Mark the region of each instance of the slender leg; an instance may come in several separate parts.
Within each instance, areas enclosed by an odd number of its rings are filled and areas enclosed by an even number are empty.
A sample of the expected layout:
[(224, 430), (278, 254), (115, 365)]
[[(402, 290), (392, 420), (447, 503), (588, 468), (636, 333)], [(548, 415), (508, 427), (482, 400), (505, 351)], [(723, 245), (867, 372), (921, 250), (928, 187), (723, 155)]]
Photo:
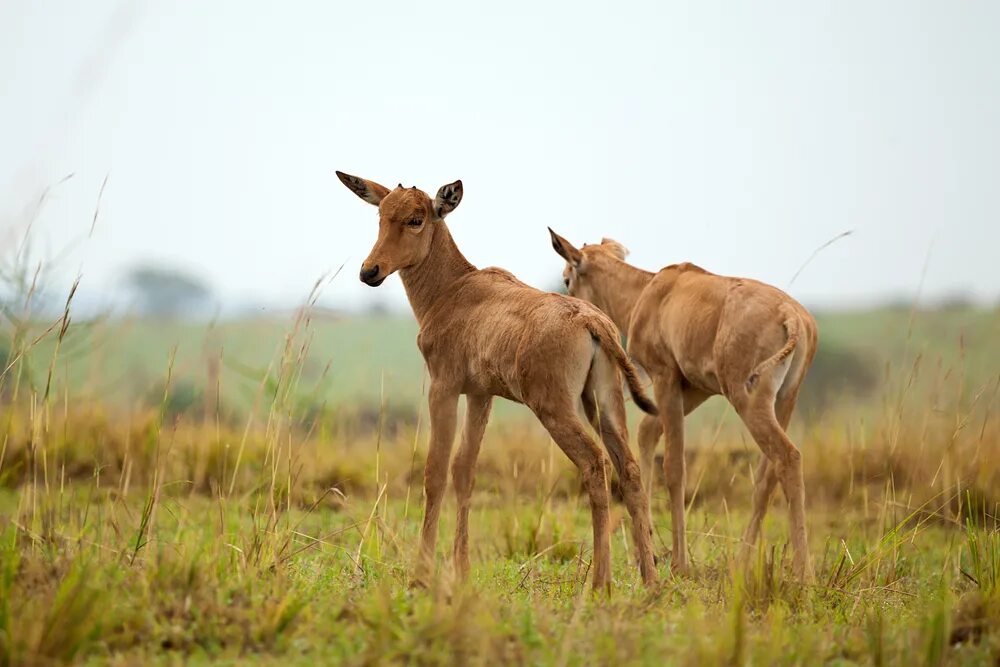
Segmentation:
[(603, 454), (570, 407), (564, 410), (535, 412), (556, 443), (567, 455), (580, 471), (584, 486), (588, 493), (592, 511), (594, 544), (593, 551), (593, 590), (598, 591), (603, 589), (610, 592), (610, 571), (609, 496)]
[(756, 543), (759, 536), (760, 529), (772, 495), (778, 481), (777, 469), (766, 455), (762, 455), (761, 459), (755, 474), (755, 483), (753, 492), (752, 511), (749, 523), (744, 534), (743, 557), (744, 561), (748, 557), (751, 549)]
[(434, 569), (434, 559), (442, 497), (447, 483), (448, 463), (455, 433), (458, 393), (448, 388), (432, 383), (429, 392), (429, 406), (431, 429), (429, 449), (424, 472), (425, 500), (425, 508), (421, 534), (421, 545), (417, 568), (417, 579), (426, 583)]
[(740, 414), (755, 440), (770, 460), (769, 465), (774, 468), (774, 474), (782, 486), (789, 505), (790, 530), (794, 559), (793, 563), (796, 574), (805, 580), (811, 580), (813, 576), (809, 560), (805, 522), (804, 499), (804, 487), (802, 471), (801, 453), (779, 424), (770, 405), (750, 406)]
[(491, 412), (492, 396), (467, 395), (466, 400), (466, 417), (460, 447), (452, 463), (452, 476), (458, 508), (454, 546), (454, 561), (457, 575), (461, 581), (467, 579), (470, 567), (468, 549), (468, 523), (472, 491), (474, 486), (475, 468), (483, 435)]
[[(753, 494), (752, 513), (744, 537), (742, 560), (747, 561), (752, 548), (758, 540), (762, 523), (768, 509), (770, 500), (779, 480), (777, 467), (772, 464), (769, 456), (763, 455), (755, 474), (755, 486)], [(774, 411), (779, 425), (786, 435), (797, 399), (799, 384), (794, 384), (785, 391), (779, 391), (775, 401)]]
[[(643, 477), (643, 483), (651, 504), (652, 498), (652, 491), (655, 481), (654, 461), (656, 447), (660, 438), (663, 434), (663, 425), (659, 416), (644, 415), (639, 425), (638, 438), (640, 453), (640, 465)], [(685, 416), (702, 404), (711, 395), (688, 387), (683, 393)]]
[(654, 390), (666, 441), (666, 455), (664, 465), (671, 506), (673, 547), (671, 569), (676, 573), (686, 573), (688, 566), (686, 540), (685, 507), (686, 467), (684, 456), (684, 431), (683, 427), (684, 409), (683, 395), (675, 376), (662, 376), (654, 378)]
[(662, 422), (658, 416), (644, 415), (638, 428), (639, 460), (643, 484), (648, 499), (651, 504), (655, 474), (654, 467), (655, 452), (659, 439), (663, 432)]
[(600, 411), (594, 425), (599, 432), (603, 442), (618, 473), (624, 499), (627, 508), (632, 519), (632, 532), (643, 583), (647, 586), (652, 586), (657, 578), (651, 538), (652, 532), (651, 519), (647, 491), (643, 488), (640, 468), (628, 446), (628, 440), (624, 403), (618, 382), (614, 382), (614, 391), (607, 392), (599, 398)]

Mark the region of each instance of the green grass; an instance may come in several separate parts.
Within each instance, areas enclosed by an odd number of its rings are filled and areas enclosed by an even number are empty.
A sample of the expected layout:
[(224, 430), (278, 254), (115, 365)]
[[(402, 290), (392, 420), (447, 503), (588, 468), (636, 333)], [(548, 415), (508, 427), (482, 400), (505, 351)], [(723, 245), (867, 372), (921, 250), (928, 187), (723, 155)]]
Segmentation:
[[(696, 570), (691, 577), (672, 578), (665, 567), (668, 555), (660, 542), (662, 584), (653, 592), (642, 589), (617, 524), (613, 540), (615, 583), (611, 597), (593, 596), (587, 583), (589, 527), (585, 503), (577, 499), (517, 501), (479, 493), (472, 512), (472, 576), (464, 586), (452, 583), (446, 559), (453, 516), (445, 512), (439, 554), (441, 581), (427, 590), (410, 588), (408, 573), (420, 513), (397, 498), (377, 506), (351, 499), (338, 509), (287, 512), (262, 538), (266, 546), (257, 552), (253, 501), (216, 502), (186, 495), (163, 497), (148, 544), (134, 563), (127, 559), (143, 499), (114, 497), (77, 488), (54, 509), (46, 533), (8, 527), (2, 535), (4, 562), (17, 558), (18, 577), (6, 586), (9, 630), (3, 654), (14, 663), (43, 657), (123, 664), (170, 663), (180, 657), (191, 663), (266, 664), (491, 664), (499, 661), (529, 664), (877, 664), (929, 664), (939, 659), (989, 665), (1000, 653), (1000, 636), (991, 631), (977, 641), (951, 642), (962, 602), (976, 595), (977, 586), (960, 572), (969, 561), (969, 541), (960, 532), (934, 522), (904, 524), (895, 540), (893, 524), (852, 512), (810, 514), (818, 584), (804, 587), (787, 578), (781, 559), (785, 517), (778, 512), (767, 522), (758, 564), (745, 573), (734, 565), (736, 540), (746, 520), (745, 514), (708, 506), (691, 512), (691, 551)], [(859, 570), (852, 578), (842, 577), (842, 555), (849, 551)], [(972, 619), (997, 625), (996, 606)], [(666, 512), (658, 508), (657, 534), (667, 536)], [(0, 500), (7, 512), (21, 501), (7, 491)]]
[[(662, 477), (657, 478), (653, 517), (661, 583), (653, 592), (642, 589), (631, 557), (626, 514), (620, 503), (612, 505), (614, 587), (610, 597), (592, 595), (589, 584), (591, 526), (576, 472), (523, 409), (508, 405), (487, 430), (477, 472), (471, 523), (472, 581), (455, 583), (448, 562), (455, 512), (449, 491), (438, 548), (439, 579), (429, 589), (413, 588), (410, 576), (422, 511), (421, 472), (427, 437), (426, 411), (421, 410), (422, 371), (412, 319), (391, 317), (307, 322), (242, 321), (215, 326), (142, 322), (75, 325), (31, 348), (27, 376), (0, 381), (0, 665), (41, 664), (592, 664), (995, 664), (1000, 654), (1000, 348), (997, 313), (983, 311), (877, 312), (820, 317), (824, 345), (858, 354), (878, 368), (877, 383), (862, 393), (840, 392), (801, 410), (791, 432), (803, 451), (810, 546), (818, 581), (804, 586), (790, 578), (785, 502), (777, 497), (764, 527), (764, 541), (748, 565), (736, 562), (739, 537), (746, 525), (757, 449), (720, 401), (687, 420), (689, 541), (694, 572), (680, 579), (669, 575), (670, 528)], [(221, 409), (200, 395), (221, 350)], [(847, 373), (843, 355), (826, 366), (834, 380)]]
[[(420, 469), (425, 443), (420, 433), (404, 430), (391, 437), (331, 438), (291, 426), (253, 429), (246, 442), (223, 426), (183, 417), (171, 424), (133, 414), (130, 426), (54, 402), (46, 409), (0, 411), (7, 426), (0, 498), (0, 664), (174, 664), (609, 664), (993, 664), (1000, 654), (1000, 497), (1000, 423), (996, 395), (987, 403), (967, 403), (958, 411), (900, 423), (891, 411), (870, 427), (841, 428), (851, 411), (793, 429), (804, 446), (810, 549), (818, 575), (814, 585), (802, 585), (790, 577), (785, 505), (776, 498), (759, 549), (745, 568), (735, 559), (749, 506), (752, 453), (738, 429), (690, 430), (688, 539), (694, 573), (677, 579), (669, 574), (669, 522), (662, 479), (658, 479), (654, 498), (655, 542), (661, 583), (653, 592), (642, 588), (632, 561), (624, 508), (612, 506), (613, 590), (610, 598), (590, 593), (590, 516), (575, 472), (535, 425), (501, 422), (489, 427), (478, 471), (471, 521), (472, 581), (455, 583), (448, 562), (455, 513), (450, 497), (443, 514), (438, 551), (439, 580), (428, 589), (412, 588), (410, 575), (421, 516)], [(282, 423), (280, 392), (266, 423)]]

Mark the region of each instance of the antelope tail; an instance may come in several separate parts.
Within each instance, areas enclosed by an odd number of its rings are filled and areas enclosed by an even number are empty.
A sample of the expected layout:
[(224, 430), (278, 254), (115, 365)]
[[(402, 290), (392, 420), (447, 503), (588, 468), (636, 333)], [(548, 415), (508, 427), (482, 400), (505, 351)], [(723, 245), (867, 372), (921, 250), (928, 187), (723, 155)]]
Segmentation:
[(795, 349), (799, 340), (799, 317), (793, 312), (785, 311), (785, 318), (782, 323), (787, 335), (785, 344), (777, 353), (761, 362), (755, 367), (746, 382), (746, 387), (748, 391), (753, 389), (762, 374), (782, 363)]
[(630, 393), (637, 406), (646, 413), (652, 415), (658, 415), (656, 404), (646, 395), (636, 368), (629, 359), (618, 338), (617, 330), (609, 322), (597, 317), (591, 317), (586, 319), (586, 327), (603, 351), (611, 357), (623, 372)]

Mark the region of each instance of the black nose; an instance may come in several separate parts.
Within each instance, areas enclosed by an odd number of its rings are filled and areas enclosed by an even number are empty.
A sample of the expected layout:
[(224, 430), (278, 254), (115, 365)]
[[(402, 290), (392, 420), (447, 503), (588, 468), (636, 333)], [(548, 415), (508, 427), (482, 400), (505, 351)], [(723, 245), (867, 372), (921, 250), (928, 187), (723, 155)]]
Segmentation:
[(367, 269), (362, 266), (359, 276), (361, 281), (369, 285), (378, 284), (379, 281), (375, 280), (379, 273), (379, 266), (377, 265)]

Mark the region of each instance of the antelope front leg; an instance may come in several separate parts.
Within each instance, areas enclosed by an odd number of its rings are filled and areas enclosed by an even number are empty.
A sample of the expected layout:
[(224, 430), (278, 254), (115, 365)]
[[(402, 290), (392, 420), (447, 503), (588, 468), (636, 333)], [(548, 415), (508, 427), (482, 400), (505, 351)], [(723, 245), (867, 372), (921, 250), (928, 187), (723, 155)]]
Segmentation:
[(686, 466), (684, 456), (684, 405), (683, 394), (677, 381), (674, 377), (654, 379), (654, 389), (666, 442), (666, 453), (664, 465), (670, 499), (672, 518), (672, 550), (671, 571), (682, 574), (688, 570), (686, 539), (685, 510)]
[(416, 572), (416, 579), (424, 584), (428, 583), (434, 570), (435, 551), (442, 497), (447, 483), (448, 464), (455, 433), (458, 393), (448, 388), (432, 383), (429, 392), (429, 409), (431, 426), (430, 443), (424, 472), (425, 504), (424, 516), (421, 531), (421, 543)]
[(467, 579), (470, 568), (468, 549), (468, 523), (472, 492), (474, 484), (475, 468), (485, 428), (488, 422), (492, 403), (492, 397), (467, 395), (466, 400), (466, 415), (461, 444), (452, 464), (452, 476), (458, 508), (454, 546), (454, 562), (457, 576), (461, 580)]

